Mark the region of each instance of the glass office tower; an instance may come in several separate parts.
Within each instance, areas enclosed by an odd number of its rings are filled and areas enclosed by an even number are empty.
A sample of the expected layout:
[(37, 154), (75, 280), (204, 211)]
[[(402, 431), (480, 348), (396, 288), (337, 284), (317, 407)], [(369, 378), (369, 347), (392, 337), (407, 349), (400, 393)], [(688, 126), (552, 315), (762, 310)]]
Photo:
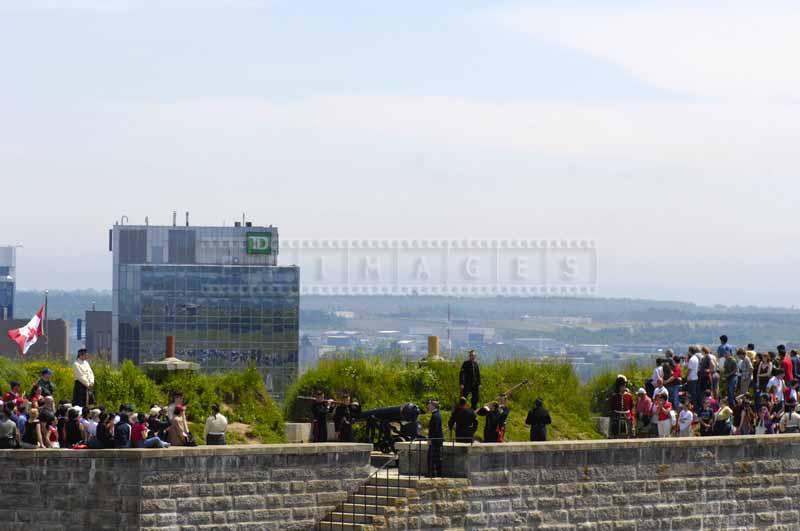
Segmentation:
[(10, 246), (5, 247), (0, 247), (0, 319), (14, 319), (14, 314), (15, 283), (16, 279), (15, 248)]
[(199, 363), (204, 370), (223, 370), (254, 365), (263, 372), (269, 390), (279, 398), (298, 372), (299, 268), (277, 266), (278, 236), (275, 227), (254, 227), (245, 225), (232, 227), (190, 227), (114, 226), (110, 236), (114, 259), (112, 326), (112, 357), (117, 363), (130, 358), (135, 364), (163, 359), (166, 335), (176, 336), (176, 355), (180, 359)]

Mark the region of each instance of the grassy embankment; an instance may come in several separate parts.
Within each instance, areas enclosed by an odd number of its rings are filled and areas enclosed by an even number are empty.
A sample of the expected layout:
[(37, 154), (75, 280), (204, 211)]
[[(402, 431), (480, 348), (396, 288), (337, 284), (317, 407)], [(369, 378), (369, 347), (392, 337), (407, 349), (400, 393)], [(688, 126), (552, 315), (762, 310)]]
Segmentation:
[[(288, 391), (285, 409), (287, 419), (300, 420), (307, 418), (308, 403), (295, 398), (299, 395), (310, 395), (315, 388), (324, 389), (328, 397), (348, 389), (360, 399), (365, 410), (413, 402), (423, 407), (429, 398), (438, 398), (442, 404), (443, 420), (447, 421), (451, 409), (458, 397), (458, 375), (460, 363), (437, 362), (421, 365), (400, 360), (358, 359), (335, 359), (324, 361), (316, 368), (303, 375)], [(514, 393), (509, 403), (511, 411), (507, 431), (507, 441), (528, 441), (529, 428), (524, 424), (525, 416), (537, 396), (543, 398), (553, 420), (549, 435), (551, 439), (589, 439), (601, 437), (594, 428), (590, 405), (590, 395), (580, 383), (571, 366), (567, 363), (520, 361), (513, 360), (481, 365), (483, 382), (481, 402), (493, 400), (498, 394), (525, 379), (530, 380), (530, 385)], [(426, 428), (428, 416), (423, 416), (420, 421)], [(482, 435), (482, 421), (477, 435)]]
[[(95, 393), (97, 402), (109, 410), (115, 410), (121, 404), (130, 404), (139, 412), (147, 413), (152, 404), (167, 405), (170, 391), (181, 390), (188, 405), (187, 414), (191, 430), (197, 441), (201, 443), (204, 421), (209, 416), (211, 404), (218, 403), (231, 424), (228, 433), (228, 440), (233, 443), (254, 442), (280, 442), (284, 440), (283, 419), (279, 408), (268, 395), (262, 377), (256, 369), (209, 374), (186, 372), (166, 374), (158, 378), (152, 378), (133, 365), (129, 360), (117, 367), (98, 362), (92, 363), (96, 379)], [(42, 367), (49, 367), (54, 371), (53, 380), (56, 385), (56, 400), (72, 398), (73, 378), (71, 366), (66, 365), (63, 360), (35, 361), (13, 360), (0, 357), (0, 389), (3, 393), (9, 389), (9, 381), (15, 380), (22, 383), (22, 391), (27, 394), (38, 378)]]

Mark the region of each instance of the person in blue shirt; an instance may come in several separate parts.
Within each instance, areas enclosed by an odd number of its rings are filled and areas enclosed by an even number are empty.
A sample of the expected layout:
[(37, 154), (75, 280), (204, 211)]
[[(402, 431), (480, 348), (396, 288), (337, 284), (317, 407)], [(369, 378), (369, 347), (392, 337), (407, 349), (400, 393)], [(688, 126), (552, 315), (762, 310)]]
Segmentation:
[(717, 354), (720, 361), (722, 361), (726, 353), (733, 355), (735, 352), (733, 347), (728, 344), (728, 339), (727, 335), (721, 335), (719, 339), (720, 340), (720, 344), (717, 350)]

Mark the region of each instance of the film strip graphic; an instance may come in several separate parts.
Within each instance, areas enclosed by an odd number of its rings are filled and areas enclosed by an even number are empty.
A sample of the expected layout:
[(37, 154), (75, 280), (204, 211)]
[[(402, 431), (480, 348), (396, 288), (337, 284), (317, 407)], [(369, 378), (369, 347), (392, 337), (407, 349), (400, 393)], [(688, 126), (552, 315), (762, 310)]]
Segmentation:
[(278, 260), (281, 265), (300, 265), (301, 295), (417, 295), (510, 297), (551, 296), (592, 296), (598, 293), (599, 261), (597, 243), (593, 240), (503, 239), (282, 239)]
[(598, 294), (599, 260), (597, 243), (593, 240), (497, 239), (463, 239), (282, 239), (278, 260), (280, 265), (300, 265), (300, 293), (304, 295), (429, 295), (477, 297), (590, 296)]

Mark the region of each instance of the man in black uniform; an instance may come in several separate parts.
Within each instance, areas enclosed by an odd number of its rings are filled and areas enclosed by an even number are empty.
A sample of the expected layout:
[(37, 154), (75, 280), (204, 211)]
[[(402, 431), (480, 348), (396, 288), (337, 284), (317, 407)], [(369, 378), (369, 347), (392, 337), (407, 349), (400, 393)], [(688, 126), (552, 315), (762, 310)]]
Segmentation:
[(312, 442), (327, 442), (327, 415), (332, 411), (332, 400), (324, 400), (324, 393), (320, 390), (316, 390), (313, 395), (314, 399), (311, 406), (312, 420), (312, 427), (311, 434)]
[(530, 410), (526, 419), (525, 423), (531, 426), (530, 431), (530, 441), (546, 441), (547, 437), (547, 425), (551, 424), (551, 419), (548, 411), (543, 406), (543, 401), (541, 398), (537, 398), (534, 405), (534, 408)]
[(431, 414), (428, 426), (428, 473), (430, 477), (440, 477), (442, 474), (442, 461), (441, 452), (444, 436), (441, 415), (439, 409), (439, 402), (436, 400), (430, 400), (428, 404), (428, 409)]
[(352, 426), (352, 422), (360, 416), (361, 407), (358, 401), (352, 400), (349, 394), (344, 394), (342, 398), (342, 402), (335, 407), (334, 412), (334, 424), (338, 442), (353, 442)]
[(459, 377), (461, 396), (464, 397), (471, 396), (471, 407), (473, 411), (476, 410), (480, 399), (480, 391), (481, 381), (479, 365), (476, 358), (476, 354), (474, 350), (470, 350), (468, 359), (464, 361), (461, 367)]
[(494, 443), (503, 442), (505, 429), (505, 425), (508, 414), (508, 410), (505, 406), (505, 397), (502, 395), (498, 402), (493, 401), (486, 404), (476, 413), (486, 418), (484, 429), (484, 437), (483, 441), (486, 443)]
[(461, 397), (448, 422), (448, 426), (451, 431), (455, 428), (456, 442), (472, 443), (474, 434), (478, 427), (477, 417), (474, 411), (468, 407), (466, 398)]

